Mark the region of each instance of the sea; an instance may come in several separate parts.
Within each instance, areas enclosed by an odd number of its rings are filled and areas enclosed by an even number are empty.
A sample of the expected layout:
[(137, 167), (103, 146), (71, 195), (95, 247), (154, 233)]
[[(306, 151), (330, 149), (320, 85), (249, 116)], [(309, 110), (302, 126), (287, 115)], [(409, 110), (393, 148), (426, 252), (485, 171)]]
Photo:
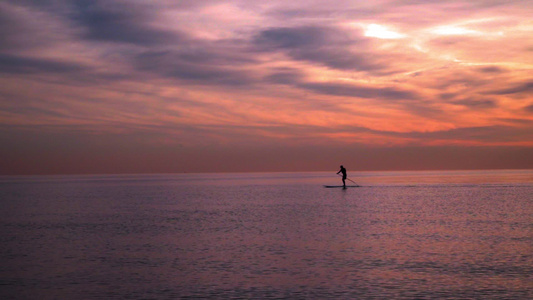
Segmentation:
[(113, 175), (45, 176), (0, 176), (0, 299), (519, 299), (533, 299), (533, 170), (357, 172), (348, 172), (349, 179), (361, 187), (342, 189), (323, 186), (343, 184), (334, 172)]

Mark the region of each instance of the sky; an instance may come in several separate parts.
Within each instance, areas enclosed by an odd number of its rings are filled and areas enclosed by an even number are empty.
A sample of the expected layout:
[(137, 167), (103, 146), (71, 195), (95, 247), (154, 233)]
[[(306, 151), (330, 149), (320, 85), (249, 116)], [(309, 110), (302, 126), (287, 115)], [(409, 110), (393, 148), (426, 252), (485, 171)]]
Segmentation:
[(533, 1), (471, 1), (414, 0), (386, 1), (276, 1), (64, 0), (0, 1), (0, 175), (39, 174), (225, 172), (304, 171), (338, 170), (340, 164), (351, 170), (516, 169), (533, 167)]

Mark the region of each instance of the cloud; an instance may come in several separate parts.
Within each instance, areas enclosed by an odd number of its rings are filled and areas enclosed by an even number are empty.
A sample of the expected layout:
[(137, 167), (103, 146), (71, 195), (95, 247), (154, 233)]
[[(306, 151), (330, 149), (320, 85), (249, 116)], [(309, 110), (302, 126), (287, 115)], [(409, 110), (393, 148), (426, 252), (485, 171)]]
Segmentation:
[(147, 51), (133, 57), (134, 66), (139, 70), (156, 74), (163, 77), (178, 79), (204, 85), (214, 85), (218, 84), (225, 85), (237, 85), (235, 86), (250, 84), (254, 81), (254, 75), (247, 71), (240, 68), (241, 64), (234, 65), (230, 62), (234, 60), (242, 61), (242, 58), (220, 53), (209, 53), (200, 51), (195, 53), (191, 52), (159, 51)]
[(496, 66), (485, 66), (487, 67), (482, 67), (477, 70), (481, 71), (479, 72), (491, 74), (496, 73), (502, 73), (507, 71), (506, 69)]
[(330, 28), (322, 27), (300, 27), (298, 28), (273, 28), (261, 31), (255, 38), (255, 43), (261, 48), (274, 50), (281, 49), (297, 49), (311, 47), (322, 47), (326, 45), (326, 43), (335, 41), (334, 36), (338, 33)]
[(23, 57), (6, 54), (0, 54), (0, 72), (5, 73), (16, 73), (20, 74), (39, 73), (70, 73), (85, 70), (86, 68), (76, 63), (72, 63), (50, 59)]
[(157, 28), (149, 23), (156, 18), (153, 8), (147, 4), (140, 2), (126, 2), (110, 0), (105, 1), (75, 1), (75, 7), (76, 9), (72, 16), (73, 20), (84, 27), (84, 38), (93, 40), (106, 42), (125, 43), (147, 46), (180, 42), (179, 41), (185, 37), (179, 32), (167, 29)]
[(15, 53), (25, 50), (29, 50), (40, 47), (48, 47), (56, 43), (62, 38), (63, 34), (60, 30), (64, 30), (59, 22), (46, 12), (40, 11), (33, 7), (27, 7), (22, 5), (17, 1), (12, 2), (0, 2), (0, 51)]
[[(290, 27), (270, 28), (258, 32), (253, 41), (256, 47), (260, 51), (283, 52), (294, 59), (318, 64), (326, 66), (330, 68), (342, 70), (367, 71), (379, 70), (385, 67), (376, 61), (364, 51), (369, 47), (367, 40), (360, 36), (355, 37), (350, 35), (345, 31), (333, 27), (319, 26), (305, 26), (303, 27)], [(351, 50), (351, 48), (365, 49), (357, 51)]]
[(497, 103), (495, 100), (487, 99), (461, 99), (463, 100), (458, 100), (453, 102), (454, 104), (463, 106), (468, 107), (472, 109), (484, 109), (493, 108), (497, 107)]
[(351, 97), (375, 99), (398, 100), (409, 100), (418, 99), (421, 97), (415, 92), (414, 92), (400, 88), (387, 86), (388, 87), (381, 87), (365, 86), (354, 84), (324, 83), (309, 82), (307, 83), (302, 83), (298, 84), (298, 87), (325, 95), (344, 96)]
[(304, 81), (305, 76), (302, 71), (297, 69), (291, 68), (278, 68), (273, 70), (269, 75), (265, 76), (263, 80), (269, 83), (280, 84), (286, 84), (291, 85), (299, 83)]
[(441, 140), (462, 141), (467, 142), (492, 143), (496, 144), (507, 143), (518, 143), (529, 142), (533, 140), (533, 126), (529, 125), (519, 126), (495, 125), (489, 126), (470, 127), (458, 128), (449, 130), (418, 133), (409, 133), (404, 135), (414, 138), (426, 140), (430, 141)]
[(504, 95), (514, 94), (523, 93), (529, 93), (533, 92), (533, 81), (527, 81), (522, 83), (516, 84), (507, 88), (502, 89), (498, 90), (492, 90), (494, 91), (487, 92), (487, 94)]
[(531, 113), (533, 113), (533, 104), (529, 105), (528, 105), (523, 108), (524, 110), (525, 111)]

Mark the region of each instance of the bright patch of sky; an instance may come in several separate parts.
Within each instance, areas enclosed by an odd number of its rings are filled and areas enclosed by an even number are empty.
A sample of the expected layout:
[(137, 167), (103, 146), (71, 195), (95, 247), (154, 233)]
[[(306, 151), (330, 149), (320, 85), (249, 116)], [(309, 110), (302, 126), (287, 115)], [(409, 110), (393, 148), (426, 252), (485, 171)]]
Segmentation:
[(368, 37), (373, 37), (381, 39), (400, 39), (406, 37), (406, 35), (397, 32), (390, 29), (385, 26), (377, 24), (371, 24), (366, 26), (365, 30), (364, 35)]

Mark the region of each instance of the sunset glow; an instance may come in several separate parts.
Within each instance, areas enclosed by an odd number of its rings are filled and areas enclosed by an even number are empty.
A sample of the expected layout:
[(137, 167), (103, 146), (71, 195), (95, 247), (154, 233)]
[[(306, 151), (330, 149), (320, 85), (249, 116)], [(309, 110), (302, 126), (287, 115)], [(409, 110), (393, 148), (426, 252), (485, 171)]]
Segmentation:
[(405, 37), (404, 35), (390, 30), (384, 26), (376, 24), (371, 24), (366, 27), (365, 34), (365, 36), (370, 37), (374, 37), (384, 39), (399, 39)]
[(0, 1), (1, 42), (0, 53), (0, 140), (2, 144), (0, 166), (3, 174), (72, 173), (326, 170), (342, 163), (353, 169), (510, 168), (533, 168), (533, 5), (527, 1), (425, 1), (421, 2), (383, 1), (226, 1), (133, 1), (119, 0), (85, 1)]

